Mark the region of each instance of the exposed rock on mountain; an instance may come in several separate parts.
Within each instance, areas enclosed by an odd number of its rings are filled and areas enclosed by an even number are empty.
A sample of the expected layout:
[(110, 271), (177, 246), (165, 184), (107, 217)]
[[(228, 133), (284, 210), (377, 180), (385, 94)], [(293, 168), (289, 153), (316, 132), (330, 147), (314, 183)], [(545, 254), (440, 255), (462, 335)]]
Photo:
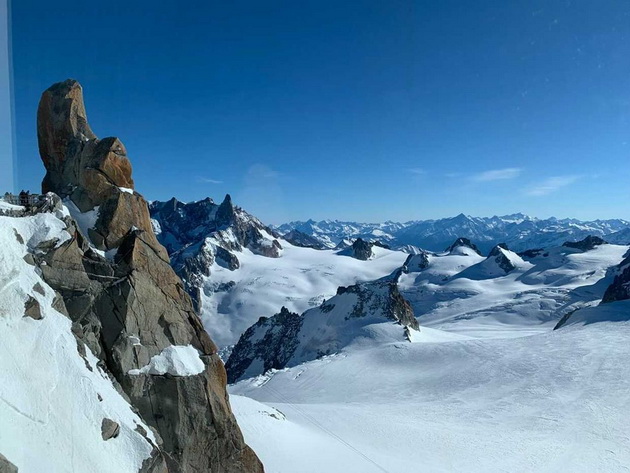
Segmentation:
[(18, 469), (5, 457), (1, 454), (0, 455), (0, 473), (18, 473)]
[(602, 238), (595, 236), (590, 235), (582, 240), (576, 242), (570, 241), (564, 242), (562, 246), (578, 249), (582, 251), (588, 251), (593, 249), (598, 246), (607, 243)]
[(221, 266), (233, 270), (238, 269), (240, 265), (238, 257), (235, 253), (247, 249), (258, 255), (274, 258), (281, 256), (282, 248), (274, 232), (257, 219), (232, 203), (229, 193), (220, 205), (215, 204), (210, 198), (195, 202), (181, 203), (174, 198), (166, 202), (153, 202), (149, 207), (159, 241), (167, 248), (172, 260), (172, 265), (183, 280), (187, 291), (192, 297), (198, 311), (201, 301), (200, 293), (204, 277), (210, 277), (211, 267), (215, 262)]
[(93, 244), (100, 250), (109, 250), (118, 247), (129, 230), (133, 226), (145, 232), (147, 240), (163, 258), (167, 258), (166, 253), (157, 242), (151, 228), (147, 205), (143, 198), (133, 191), (134, 184), (131, 175), (131, 165), (124, 146), (118, 139), (112, 137), (99, 140), (90, 129), (83, 101), (82, 88), (76, 80), (67, 80), (52, 86), (42, 94), (37, 114), (37, 125), (40, 155), (47, 171), (42, 184), (43, 192), (54, 192), (62, 198), (68, 197), (81, 212), (88, 212), (98, 207), (98, 218), (88, 231)]
[(369, 260), (372, 256), (372, 250), (373, 244), (365, 241), (359, 238), (352, 244), (352, 256), (360, 260)]
[(273, 368), (278, 369), (315, 359), (338, 352), (359, 338), (376, 336), (370, 327), (389, 321), (400, 324), (399, 339), (406, 340), (405, 329), (419, 330), (418, 323), (409, 304), (400, 294), (395, 277), (346, 287), (339, 287), (336, 295), (318, 307), (309, 310), (300, 316), (283, 308), (281, 312), (269, 318), (262, 318), (243, 334), (234, 348), (226, 365), (229, 382), (234, 382), (244, 377), (255, 376)]
[(488, 259), (493, 259), (494, 263), (502, 270), (507, 274), (517, 268), (513, 261), (508, 254), (509, 250), (506, 244), (500, 243), (492, 249), (489, 254)]
[(446, 252), (451, 253), (456, 251), (460, 248), (468, 248), (472, 250), (479, 255), (481, 255), (481, 253), (477, 246), (468, 239), (467, 238), (459, 237), (450, 246), (445, 249)]
[[(117, 138), (98, 139), (89, 128), (78, 81), (70, 80), (54, 85), (43, 94), (38, 113), (38, 134), (41, 156), (47, 171), (43, 184), (44, 191), (52, 190), (65, 198), (78, 226), (70, 217), (64, 220), (71, 238), (59, 244), (44, 245), (34, 249), (33, 257), (45, 280), (62, 298), (78, 340), (85, 343), (114, 377), (134, 407), (158, 435), (158, 444), (151, 459), (149, 471), (189, 472), (196, 471), (221, 472), (261, 472), (263, 467), (244, 441), (231, 411), (226, 390), (226, 374), (214, 344), (203, 328), (181, 281), (170, 266), (166, 249), (158, 243), (150, 221), (147, 204), (141, 195), (132, 190), (131, 168), (124, 146)], [(171, 346), (193, 347), (204, 368), (198, 373), (181, 376), (155, 376), (141, 369)], [(220, 221), (225, 224), (235, 216), (228, 196), (220, 212)]]
[(284, 235), (283, 238), (290, 243), (295, 246), (317, 249), (323, 249), (327, 247), (319, 241), (313, 237), (304, 233), (294, 229)]
[(620, 263), (616, 269), (616, 275), (612, 284), (607, 289), (603, 297), (602, 302), (603, 303), (625, 300), (630, 299), (630, 253), (625, 255), (624, 260)]
[(353, 242), (351, 246), (341, 250), (339, 254), (342, 255), (350, 256), (359, 260), (366, 261), (374, 256), (373, 249), (374, 243), (366, 241), (361, 238), (358, 238)]
[(421, 271), (425, 269), (429, 266), (429, 255), (426, 251), (422, 251), (416, 254), (410, 254), (403, 265), (402, 270), (403, 273), (417, 272)]

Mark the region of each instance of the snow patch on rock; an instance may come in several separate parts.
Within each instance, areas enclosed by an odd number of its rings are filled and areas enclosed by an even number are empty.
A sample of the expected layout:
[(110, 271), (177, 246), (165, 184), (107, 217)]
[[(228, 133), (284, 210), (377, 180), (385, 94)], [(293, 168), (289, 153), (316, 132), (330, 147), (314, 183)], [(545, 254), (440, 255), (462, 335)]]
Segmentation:
[(134, 369), (129, 371), (129, 375), (139, 375), (143, 374), (158, 375), (163, 375), (168, 374), (181, 377), (198, 375), (205, 370), (205, 366), (199, 355), (198, 351), (191, 345), (185, 346), (170, 346), (166, 348), (159, 354), (152, 357), (149, 364), (139, 369)]

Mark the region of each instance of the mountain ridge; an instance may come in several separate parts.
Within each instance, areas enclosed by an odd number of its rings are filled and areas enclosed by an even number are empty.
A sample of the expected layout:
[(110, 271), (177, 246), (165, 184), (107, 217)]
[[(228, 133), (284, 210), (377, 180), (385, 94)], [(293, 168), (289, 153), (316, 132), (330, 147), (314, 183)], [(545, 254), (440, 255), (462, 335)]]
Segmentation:
[(453, 217), (402, 222), (389, 221), (378, 223), (370, 223), (336, 220), (319, 220), (294, 221), (269, 227), (281, 234), (296, 230), (316, 239), (326, 246), (332, 248), (345, 239), (361, 238), (370, 241), (382, 241), (397, 249), (402, 249), (406, 246), (414, 246), (434, 251), (441, 251), (456, 238), (464, 237), (474, 241), (485, 254), (499, 243), (506, 243), (516, 251), (522, 251), (532, 248), (558, 245), (568, 240), (580, 240), (589, 235), (601, 237), (613, 236), (609, 240), (619, 244), (630, 240), (630, 221), (622, 219), (611, 219), (581, 220), (573, 218), (561, 218), (551, 217), (543, 219), (520, 213), (488, 217), (475, 217), (461, 213)]

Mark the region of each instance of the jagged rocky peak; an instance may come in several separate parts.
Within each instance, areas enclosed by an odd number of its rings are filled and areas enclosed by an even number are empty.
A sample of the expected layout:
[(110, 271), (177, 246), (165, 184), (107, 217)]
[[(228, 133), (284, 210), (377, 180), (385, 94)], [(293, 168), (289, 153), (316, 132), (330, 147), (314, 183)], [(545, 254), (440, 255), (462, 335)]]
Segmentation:
[(459, 248), (468, 248), (472, 250), (479, 255), (481, 255), (479, 248), (467, 238), (460, 237), (455, 240), (455, 242), (448, 247), (445, 251), (451, 253), (455, 252)]
[(589, 251), (601, 245), (606, 244), (606, 241), (599, 237), (590, 235), (579, 241), (575, 242), (571, 241), (564, 242), (562, 246), (570, 248), (574, 248), (583, 251)]
[(191, 296), (197, 310), (201, 310), (201, 291), (205, 280), (211, 276), (212, 266), (216, 264), (230, 270), (235, 270), (240, 267), (239, 254), (246, 249), (258, 255), (274, 258), (280, 257), (283, 249), (275, 232), (241, 208), (233, 204), (231, 196), (227, 194), (219, 206), (210, 198), (188, 203), (179, 202), (174, 198), (166, 202), (153, 201), (150, 208), (153, 225), (157, 230), (157, 238), (167, 249), (177, 274), (183, 279), (186, 290)]
[(226, 194), (225, 198), (218, 208), (216, 214), (216, 222), (219, 227), (223, 226), (227, 226), (234, 222), (235, 218), (235, 213), (234, 208), (230, 194)]
[[(43, 184), (44, 189), (60, 193), (75, 213), (97, 207), (98, 218), (93, 226), (81, 229), (72, 218), (65, 218), (66, 232), (73, 236), (60, 244), (54, 242), (39, 248), (31, 256), (32, 263), (38, 267), (43, 279), (61, 298), (60, 306), (72, 321), (74, 335), (96, 355), (137, 412), (155, 432), (158, 443), (143, 472), (263, 472), (263, 467), (252, 450), (246, 445), (230, 408), (226, 387), (226, 373), (213, 342), (205, 331), (181, 280), (170, 266), (166, 250), (157, 240), (150, 221), (147, 203), (140, 194), (132, 190), (131, 167), (123, 146), (117, 138), (97, 139), (88, 126), (80, 85), (75, 81), (69, 80), (53, 86), (43, 94), (38, 113), (38, 138), (43, 161), (47, 171)], [(195, 361), (183, 370), (170, 366), (165, 373), (154, 368), (182, 352)], [(170, 201), (166, 207), (177, 214), (181, 207), (177, 201)], [(99, 249), (118, 249), (106, 258)]]
[[(318, 307), (309, 310), (300, 315), (292, 313), (285, 308), (272, 317), (260, 319), (242, 335), (234, 348), (226, 365), (229, 382), (235, 382), (243, 378), (261, 374), (270, 369), (279, 369), (339, 352), (358, 338), (368, 338), (378, 336), (379, 330), (373, 327), (386, 325), (387, 341), (397, 340), (402, 341), (409, 340), (409, 330), (419, 330), (418, 323), (410, 305), (399, 292), (396, 277), (345, 287), (339, 287), (336, 295)], [(387, 330), (392, 322), (396, 324), (393, 328), (393, 333)]]
[(37, 113), (37, 129), (40, 155), (46, 169), (46, 174), (42, 183), (42, 192), (54, 192), (62, 198), (68, 198), (80, 213), (97, 210), (97, 217), (87, 231), (87, 236), (95, 247), (102, 250), (116, 249), (133, 227), (145, 232), (144, 240), (166, 260), (168, 255), (157, 242), (151, 224), (146, 202), (142, 196), (133, 191), (132, 168), (124, 146), (118, 138), (111, 137), (99, 140), (88, 124), (81, 85), (75, 80), (69, 79), (52, 86), (42, 94)]

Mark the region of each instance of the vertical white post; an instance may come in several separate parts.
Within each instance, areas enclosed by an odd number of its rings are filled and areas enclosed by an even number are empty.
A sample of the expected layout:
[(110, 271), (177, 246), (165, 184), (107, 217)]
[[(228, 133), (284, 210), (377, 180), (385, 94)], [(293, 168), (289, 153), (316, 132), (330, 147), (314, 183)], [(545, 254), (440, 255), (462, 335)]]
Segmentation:
[(0, 195), (7, 191), (15, 192), (14, 144), (14, 132), (13, 114), (14, 108), (13, 97), (11, 36), (10, 23), (10, 0), (0, 0)]

